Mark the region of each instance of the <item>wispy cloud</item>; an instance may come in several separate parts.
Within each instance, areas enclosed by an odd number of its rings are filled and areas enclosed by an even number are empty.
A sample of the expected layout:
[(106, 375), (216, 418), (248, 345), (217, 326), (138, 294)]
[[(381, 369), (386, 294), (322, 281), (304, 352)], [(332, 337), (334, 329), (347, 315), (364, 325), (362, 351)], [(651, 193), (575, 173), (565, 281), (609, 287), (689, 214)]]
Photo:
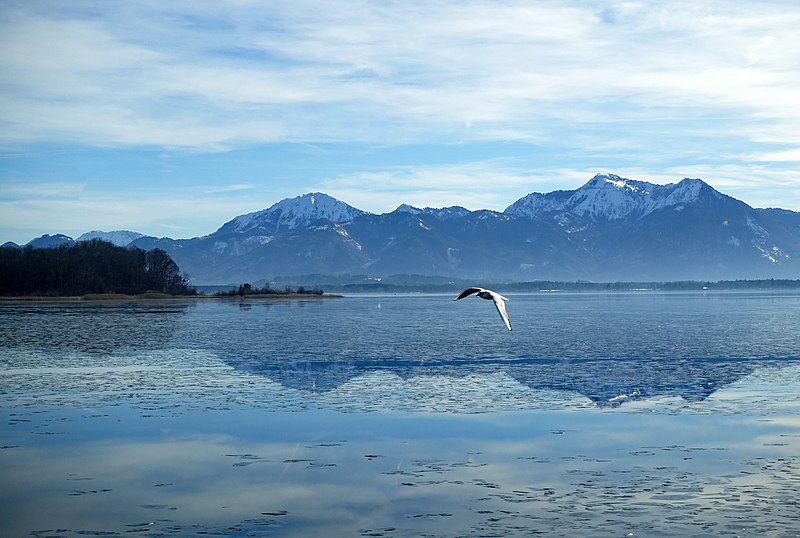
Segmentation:
[(205, 189), (205, 193), (210, 194), (214, 194), (232, 192), (255, 189), (255, 185), (247, 183), (241, 183), (239, 184), (235, 184), (218, 186)]
[(5, 74), (1, 99), (7, 141), (68, 137), (89, 143), (224, 147), (243, 142), (287, 140), (358, 140), (400, 144), (405, 137), (433, 141), (505, 137), (533, 140), (584, 131), (583, 125), (628, 122), (615, 136), (637, 139), (634, 122), (649, 122), (655, 130), (664, 117), (694, 123), (700, 118), (729, 133), (745, 134), (772, 124), (783, 133), (774, 143), (800, 139), (800, 68), (799, 8), (793, 3), (672, 2), (658, 6), (627, 3), (432, 2), (427, 3), (315, 2), (232, 2), (176, 4), (138, 2), (112, 8), (94, 3), (8, 2), (4, 4), (0, 61)]
[(800, 164), (800, 147), (781, 151), (775, 151), (759, 153), (748, 154), (742, 157), (749, 161), (764, 163), (764, 162), (779, 163), (789, 163)]
[(85, 183), (79, 182), (59, 182), (27, 183), (10, 181), (4, 184), (0, 184), (0, 199), (12, 199), (16, 200), (66, 198), (67, 199), (73, 199), (79, 197), (86, 187)]

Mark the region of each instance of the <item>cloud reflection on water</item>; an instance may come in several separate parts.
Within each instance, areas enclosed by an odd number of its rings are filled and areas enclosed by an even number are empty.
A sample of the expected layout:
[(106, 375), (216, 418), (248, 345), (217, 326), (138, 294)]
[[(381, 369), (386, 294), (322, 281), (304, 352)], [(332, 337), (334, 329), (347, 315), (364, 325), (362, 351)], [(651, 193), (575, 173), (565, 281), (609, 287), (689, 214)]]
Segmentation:
[[(60, 444), (59, 457), (52, 457), (54, 445), (15, 430), (13, 437), (25, 446), (0, 451), (4, 491), (0, 505), (14, 515), (0, 524), (10, 536), (61, 528), (61, 535), (142, 531), (155, 535), (255, 534), (297, 536), (352, 535), (373, 531), (392, 536), (413, 536), (424, 532), (447, 535), (509, 535), (539, 532), (562, 537), (588, 531), (600, 535), (725, 535), (745, 527), (751, 533), (768, 534), (800, 526), (795, 492), (800, 485), (800, 438), (795, 427), (736, 416), (605, 414), (602, 421), (593, 413), (533, 412), (511, 415), (403, 415), (381, 413), (342, 415), (328, 411), (298, 414), (269, 411), (188, 413), (180, 423), (169, 417), (133, 418), (110, 411), (110, 416), (87, 420), (96, 432), (75, 445)], [(150, 423), (147, 439), (126, 432), (126, 422)]]

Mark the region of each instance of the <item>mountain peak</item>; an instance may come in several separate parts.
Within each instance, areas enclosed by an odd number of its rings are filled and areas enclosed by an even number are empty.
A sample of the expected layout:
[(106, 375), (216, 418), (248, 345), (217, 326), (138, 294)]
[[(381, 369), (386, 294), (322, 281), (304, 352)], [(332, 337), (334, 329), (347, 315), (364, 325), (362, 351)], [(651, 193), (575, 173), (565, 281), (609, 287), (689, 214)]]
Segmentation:
[(403, 203), (394, 210), (394, 212), (402, 212), (409, 213), (413, 215), (421, 214), (423, 210), (405, 203)]
[(628, 180), (617, 175), (608, 173), (602, 174), (597, 174), (585, 184), (587, 185), (604, 186), (605, 184), (609, 184), (616, 185), (620, 183), (624, 183)]
[(610, 190), (627, 191), (642, 194), (648, 194), (656, 185), (643, 181), (627, 179), (614, 174), (598, 174), (578, 190), (606, 189)]
[(351, 221), (356, 217), (366, 213), (322, 192), (314, 192), (301, 195), (294, 198), (286, 198), (276, 203), (267, 209), (239, 216), (225, 224), (220, 230), (225, 229), (236, 232), (248, 232), (261, 227), (265, 233), (274, 233), (281, 229), (293, 229), (304, 226), (315, 220), (326, 219), (338, 224)]
[(642, 217), (662, 208), (697, 203), (702, 193), (707, 192), (719, 196), (718, 192), (699, 179), (685, 179), (676, 184), (659, 185), (644, 181), (627, 179), (614, 174), (598, 174), (578, 189), (571, 191), (557, 191), (546, 194), (532, 193), (514, 203), (506, 209), (506, 213), (513, 216), (537, 217), (544, 213), (570, 214), (595, 220), (616, 220), (629, 217)]

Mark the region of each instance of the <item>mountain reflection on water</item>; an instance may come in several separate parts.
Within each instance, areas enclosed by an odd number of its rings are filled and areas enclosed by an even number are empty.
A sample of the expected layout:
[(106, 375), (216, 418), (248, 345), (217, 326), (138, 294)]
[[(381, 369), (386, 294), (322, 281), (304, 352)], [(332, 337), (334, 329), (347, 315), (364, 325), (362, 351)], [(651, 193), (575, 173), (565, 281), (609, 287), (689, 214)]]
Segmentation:
[(520, 360), (495, 363), (458, 361), (434, 364), (413, 364), (402, 361), (369, 362), (315, 361), (283, 363), (254, 358), (248, 361), (238, 360), (232, 364), (238, 369), (263, 375), (285, 387), (314, 392), (330, 391), (357, 377), (374, 372), (389, 372), (406, 380), (417, 377), (442, 376), (456, 380), (468, 376), (487, 376), (501, 372), (532, 389), (548, 389), (582, 394), (599, 406), (618, 406), (628, 401), (665, 396), (679, 396), (688, 401), (701, 401), (722, 387), (733, 383), (760, 368), (780, 366), (795, 361), (789, 360), (719, 360), (699, 359), (618, 361), (606, 360)]
[(493, 310), (478, 300), (452, 309), (448, 296), (351, 297), (340, 303), (289, 307), (248, 305), (250, 317), (266, 316), (263, 333), (289, 335), (289, 341), (271, 340), (268, 346), (258, 343), (262, 336), (239, 332), (235, 347), (221, 342), (214, 345), (214, 352), (235, 369), (262, 375), (286, 387), (313, 393), (325, 393), (371, 373), (390, 374), (406, 381), (426, 377), (439, 377), (456, 386), (461, 379), (502, 374), (531, 389), (581, 394), (600, 406), (615, 407), (634, 400), (678, 396), (688, 401), (702, 401), (721, 388), (761, 369), (795, 364), (800, 357), (800, 295), (757, 294), (631, 294), (513, 295), (508, 308), (516, 320), (514, 333), (505, 334)]
[[(614, 407), (638, 400), (677, 397), (696, 403), (762, 368), (776, 368), (800, 363), (800, 294), (724, 294), (716, 295), (655, 293), (651, 294), (593, 294), (512, 296), (508, 308), (516, 326), (513, 333), (505, 332), (494, 311), (481, 301), (466, 301), (454, 308), (448, 296), (363, 296), (332, 300), (192, 301), (146, 301), (6, 303), (0, 305), (0, 348), (5, 349), (2, 360), (7, 368), (132, 366), (215, 369), (224, 364), (245, 375), (255, 374), (290, 390), (320, 396), (365, 379), (355, 385), (376, 397), (383, 382), (387, 391), (420, 390), (418, 380), (436, 380), (445, 389), (457, 392), (469, 384), (469, 395), (478, 395), (481, 382), (492, 392), (501, 376), (506, 390), (517, 391), (521, 388), (584, 396), (600, 407)], [(35, 350), (42, 355), (13, 354), (14, 349)]]

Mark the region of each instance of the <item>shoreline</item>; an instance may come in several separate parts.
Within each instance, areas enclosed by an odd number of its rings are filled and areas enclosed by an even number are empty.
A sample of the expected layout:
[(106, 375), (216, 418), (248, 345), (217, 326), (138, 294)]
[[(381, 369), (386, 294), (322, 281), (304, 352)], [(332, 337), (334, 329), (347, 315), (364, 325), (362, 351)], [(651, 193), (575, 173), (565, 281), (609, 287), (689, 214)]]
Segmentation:
[(0, 302), (26, 301), (30, 302), (67, 301), (102, 301), (125, 300), (223, 300), (227, 301), (256, 300), (285, 300), (343, 298), (342, 294), (309, 294), (287, 293), (265, 294), (237, 296), (192, 295), (173, 295), (161, 293), (148, 293), (133, 295), (110, 293), (101, 293), (97, 294), (89, 294), (78, 296), (0, 296)]

